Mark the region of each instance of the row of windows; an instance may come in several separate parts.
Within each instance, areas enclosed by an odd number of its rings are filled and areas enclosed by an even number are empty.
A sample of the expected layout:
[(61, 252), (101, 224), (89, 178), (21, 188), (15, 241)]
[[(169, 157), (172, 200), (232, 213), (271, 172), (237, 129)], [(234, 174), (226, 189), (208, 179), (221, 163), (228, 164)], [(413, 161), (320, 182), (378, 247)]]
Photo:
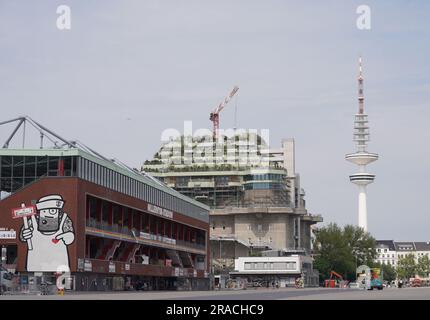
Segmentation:
[(17, 177), (30, 177), (53, 176), (57, 176), (59, 169), (64, 176), (72, 176), (76, 174), (76, 159), (73, 157), (58, 157), (36, 156), (0, 156), (0, 175), (2, 178)]
[[(262, 232), (264, 228), (262, 224), (257, 224), (255, 229), (255, 225), (254, 224), (254, 229), (252, 224), (248, 224), (247, 226), (247, 230), (252, 231), (253, 229), (258, 232)], [(215, 228), (222, 227), (223, 230), (227, 229), (226, 228), (226, 226), (224, 222), (221, 223), (221, 225), (216, 225), (215, 221), (213, 221), (212, 224), (212, 229), (215, 230)], [(274, 225), (272, 224), (267, 224), (268, 231), (274, 231)]]
[(255, 182), (257, 183), (253, 183), (245, 184), (244, 186), (245, 190), (286, 190), (286, 188), (285, 184), (281, 183), (270, 183), (264, 182), (266, 183)]
[(205, 231), (185, 225), (144, 212), (120, 205), (104, 200), (89, 196), (87, 203), (87, 215), (88, 221), (98, 222), (100, 227), (119, 226), (128, 228), (129, 230), (134, 229), (139, 232), (141, 231), (156, 235), (167, 236), (177, 238), (182, 234), (182, 240), (186, 240), (187, 234), (190, 238), (190, 241), (194, 241), (198, 244), (205, 244), (206, 235)]
[(204, 209), (198, 207), (163, 191), (153, 187), (115, 171), (83, 158), (79, 158), (79, 163), (78, 176), (81, 178), (114, 190), (134, 197), (167, 209), (196, 217), (205, 213)]
[(395, 260), (377, 260), (378, 263), (388, 265), (395, 265)]
[(244, 181), (265, 181), (269, 180), (278, 181), (284, 181), (285, 177), (285, 175), (279, 174), (256, 174), (254, 175), (248, 175), (244, 177)]
[(244, 266), (245, 270), (296, 270), (296, 262), (245, 262)]
[[(390, 258), (390, 254), (380, 254), (379, 257), (382, 258)], [(430, 256), (430, 253), (419, 253), (416, 255), (421, 256), (426, 256), (424, 255)], [(407, 254), (398, 254), (399, 258), (403, 258), (407, 256)], [(394, 258), (395, 256), (395, 254), (391, 254), (391, 258)]]
[(121, 192), (167, 209), (200, 218), (207, 214), (205, 210), (184, 200), (178, 198), (170, 194), (127, 176), (88, 160), (81, 157), (71, 156), (60, 157), (56, 156), (0, 156), (0, 191), (11, 193), (15, 192), (24, 186), (44, 176), (76, 176), (113, 190)]
[[(410, 254), (399, 254), (398, 257), (400, 258), (404, 258), (409, 255), (412, 254), (413, 256), (413, 253), (408, 253)], [(418, 253), (417, 256), (423, 256), (428, 255), (426, 256), (430, 257), (430, 253)]]
[(43, 176), (76, 176), (76, 157), (59, 157), (37, 156), (0, 156), (0, 190), (3, 191), (13, 193), (28, 184)]

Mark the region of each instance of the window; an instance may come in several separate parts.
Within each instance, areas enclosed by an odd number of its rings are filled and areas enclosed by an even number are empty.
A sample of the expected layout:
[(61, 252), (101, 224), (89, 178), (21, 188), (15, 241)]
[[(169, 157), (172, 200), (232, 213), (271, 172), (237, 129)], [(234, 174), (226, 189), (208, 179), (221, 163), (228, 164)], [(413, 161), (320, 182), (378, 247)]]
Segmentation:
[(104, 201), (102, 203), (102, 221), (107, 223), (109, 221), (110, 207), (108, 202)]
[(38, 177), (45, 176), (49, 175), (48, 174), (48, 157), (46, 156), (44, 157), (37, 157), (36, 162), (37, 160), (37, 168), (36, 172)]
[(13, 165), (12, 169), (13, 173), (12, 172), (13, 177), (23, 177), (24, 173), (24, 157), (20, 156), (14, 156), (13, 159)]
[(36, 157), (26, 157), (25, 160), (25, 176), (28, 177), (35, 177), (36, 175)]
[(288, 269), (288, 265), (287, 262), (274, 262), (274, 269), (277, 270), (286, 270)]
[(97, 201), (96, 199), (91, 197), (90, 199), (89, 197), (89, 213), (90, 219), (96, 219), (97, 217)]

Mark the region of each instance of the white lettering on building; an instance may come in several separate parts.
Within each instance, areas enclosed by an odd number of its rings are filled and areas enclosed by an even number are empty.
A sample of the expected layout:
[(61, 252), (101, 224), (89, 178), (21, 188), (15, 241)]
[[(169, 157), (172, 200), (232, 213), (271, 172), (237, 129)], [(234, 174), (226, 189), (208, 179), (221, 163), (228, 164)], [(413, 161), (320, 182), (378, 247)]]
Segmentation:
[(171, 219), (173, 219), (173, 212), (169, 210), (161, 208), (157, 206), (150, 204), (148, 204), (148, 211), (152, 213), (154, 213), (161, 216)]

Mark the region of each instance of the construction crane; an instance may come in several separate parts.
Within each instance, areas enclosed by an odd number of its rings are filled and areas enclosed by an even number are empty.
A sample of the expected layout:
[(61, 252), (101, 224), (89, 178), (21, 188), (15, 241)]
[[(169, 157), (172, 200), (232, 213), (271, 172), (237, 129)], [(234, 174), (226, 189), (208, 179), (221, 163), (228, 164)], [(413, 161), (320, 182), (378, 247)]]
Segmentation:
[(227, 104), (237, 92), (240, 88), (238, 86), (234, 86), (234, 87), (231, 91), (225, 98), (215, 109), (210, 115), (210, 119), (213, 123), (213, 133), (214, 137), (218, 138), (219, 126), (219, 115), (220, 113), (224, 108)]
[(330, 274), (330, 279), (325, 280), (325, 287), (327, 287), (334, 288), (336, 285), (336, 280), (332, 278), (335, 277), (339, 279), (339, 281), (343, 281), (343, 277), (341, 275), (334, 271), (331, 271)]

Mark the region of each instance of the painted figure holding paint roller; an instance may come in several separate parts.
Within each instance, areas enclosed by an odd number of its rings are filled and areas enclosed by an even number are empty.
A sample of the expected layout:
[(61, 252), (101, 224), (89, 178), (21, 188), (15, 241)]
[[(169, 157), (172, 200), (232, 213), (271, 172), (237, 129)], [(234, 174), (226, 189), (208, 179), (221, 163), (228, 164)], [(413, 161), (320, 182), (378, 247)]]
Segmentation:
[(49, 195), (39, 199), (35, 206), (38, 213), (30, 216), (30, 220), (26, 221), (28, 218), (24, 217), (24, 224), (20, 232), (20, 240), (28, 243), (27, 260), (27, 271), (44, 272), (56, 272), (59, 268), (63, 269), (70, 269), (67, 247), (72, 244), (75, 238), (72, 221), (67, 213), (63, 212), (64, 202), (63, 198), (59, 195)]

